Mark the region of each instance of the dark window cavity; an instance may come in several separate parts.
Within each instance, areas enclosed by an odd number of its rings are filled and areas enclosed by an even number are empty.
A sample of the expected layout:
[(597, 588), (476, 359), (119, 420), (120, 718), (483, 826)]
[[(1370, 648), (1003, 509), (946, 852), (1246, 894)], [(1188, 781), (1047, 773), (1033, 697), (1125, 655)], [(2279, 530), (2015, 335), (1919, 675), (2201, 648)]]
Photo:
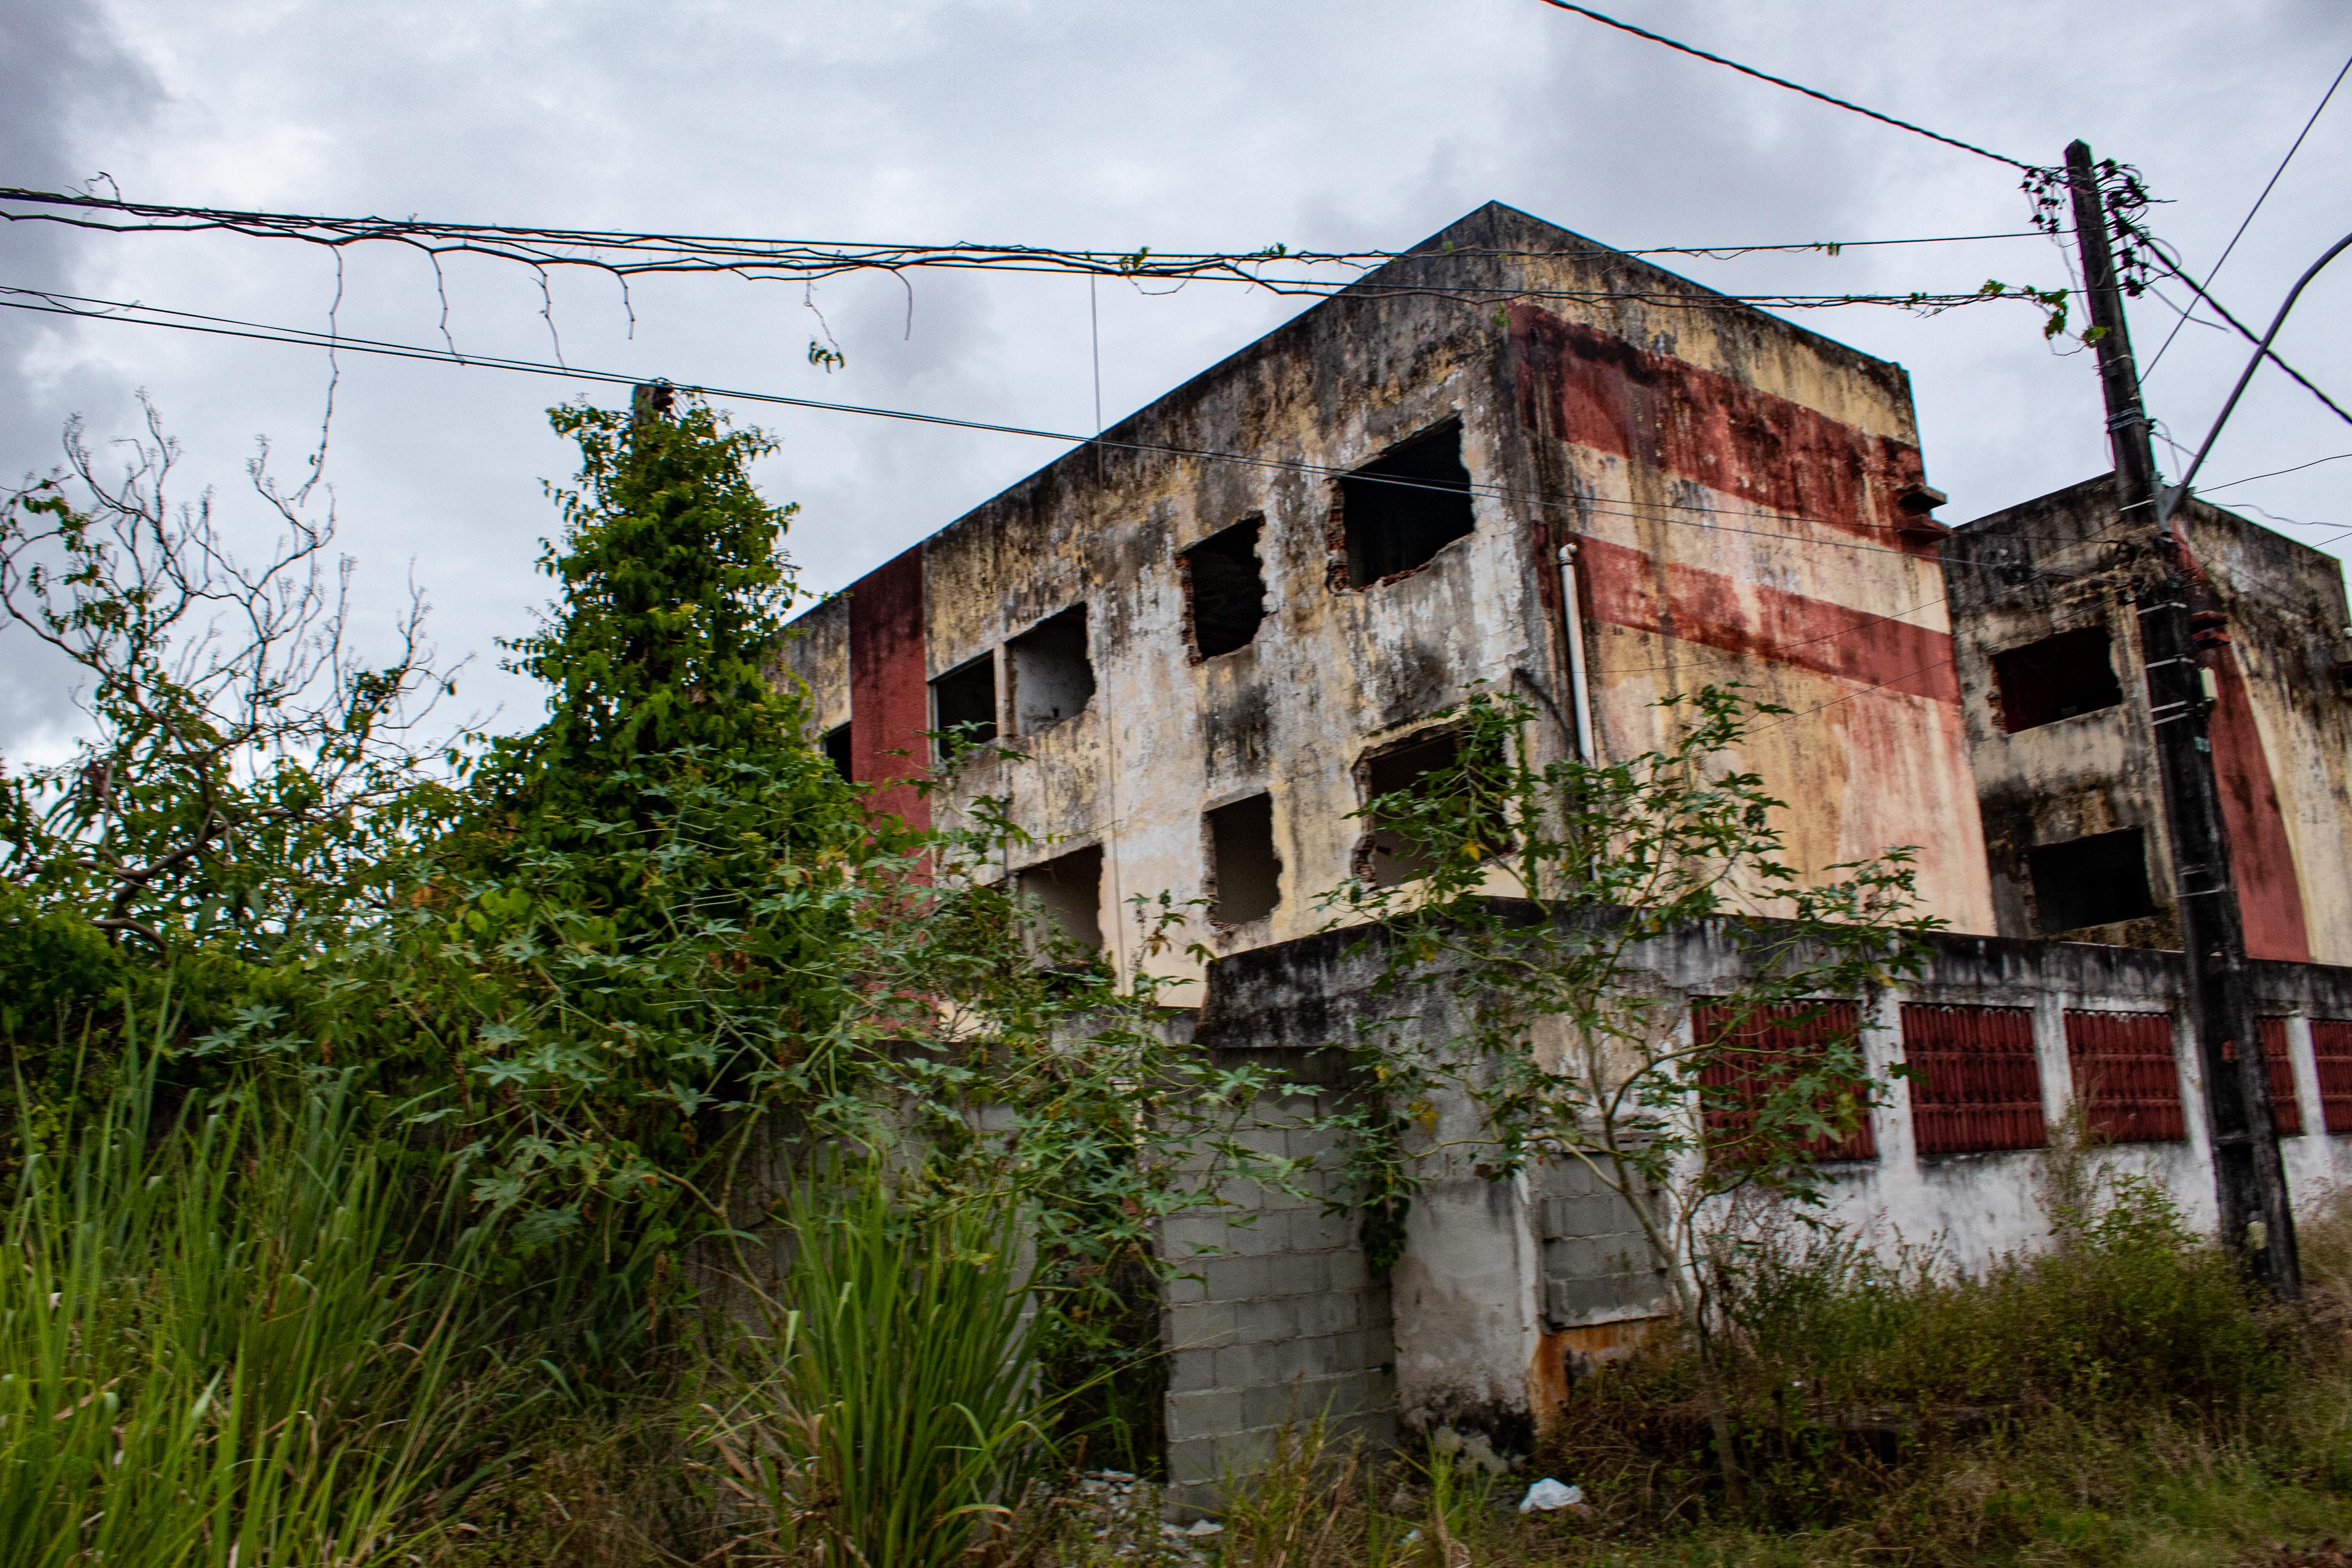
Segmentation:
[(1103, 850), (1097, 846), (1076, 850), (1017, 873), (1019, 893), (1041, 907), (1053, 930), (1074, 945), (1093, 952), (1104, 946), (1100, 915)]
[(2147, 917), (2158, 912), (2150, 893), (2142, 830), (2132, 828), (2035, 847), (2029, 854), (2040, 931), (2048, 934)]
[[(1461, 758), (1463, 740), (1458, 731), (1445, 731), (1423, 739), (1412, 740), (1368, 758), (1362, 764), (1363, 795), (1369, 804), (1386, 796), (1402, 796), (1407, 803), (1428, 798), (1432, 775), (1454, 765)], [(1362, 854), (1361, 874), (1376, 887), (1394, 887), (1428, 874), (1438, 865), (1434, 855), (1410, 835), (1407, 823), (1393, 810), (1376, 812)]]
[(1096, 691), (1096, 680), (1089, 657), (1086, 607), (1080, 605), (1053, 616), (1007, 644), (1014, 734), (1034, 735), (1083, 710)]
[(2013, 733), (2120, 704), (2123, 690), (2113, 667), (2108, 629), (2101, 626), (2067, 632), (1995, 655), (1992, 658), (2003, 729)]
[(845, 780), (854, 780), (851, 743), (851, 727), (847, 722), (825, 732), (822, 741), (822, 748), (824, 755)]
[(1193, 648), (1200, 658), (1213, 658), (1248, 645), (1254, 638), (1265, 615), (1265, 584), (1258, 549), (1263, 520), (1251, 519), (1211, 536), (1181, 554), (1189, 605)]
[(933, 730), (940, 732), (939, 753), (942, 760), (955, 749), (993, 742), (998, 734), (995, 667), (992, 653), (968, 663), (931, 681)]
[(1211, 918), (1220, 925), (1235, 926), (1267, 917), (1279, 903), (1281, 863), (1275, 848), (1271, 797), (1263, 794), (1210, 811), (1206, 816), (1213, 884)]
[(1443, 546), (1474, 531), (1469, 478), (1461, 458), (1462, 426), (1454, 419), (1410, 440), (1339, 481), (1349, 586), (1362, 587), (1428, 563)]

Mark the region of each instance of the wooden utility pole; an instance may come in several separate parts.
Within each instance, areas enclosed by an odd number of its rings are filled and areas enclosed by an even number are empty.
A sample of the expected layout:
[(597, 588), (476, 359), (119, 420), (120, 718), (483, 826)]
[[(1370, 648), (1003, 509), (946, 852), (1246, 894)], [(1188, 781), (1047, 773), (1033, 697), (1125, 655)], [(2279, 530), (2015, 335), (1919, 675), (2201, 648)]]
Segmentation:
[(2159, 482), (2110, 244), (2108, 210), (2089, 147), (2079, 139), (2065, 150), (2074, 215), (2105, 404), (2122, 536), (2140, 545), (2135, 587), (2148, 705), (2162, 781), (2178, 912), (2189, 978), (2189, 1005), (2200, 1055), (2222, 1243), (2275, 1296), (2291, 1299), (2300, 1294), (2300, 1269), (2292, 1213), (2278, 1145), (2239, 904), (2208, 731), (2210, 685), (2191, 626), (2191, 572), (2181, 536), (2160, 513)]

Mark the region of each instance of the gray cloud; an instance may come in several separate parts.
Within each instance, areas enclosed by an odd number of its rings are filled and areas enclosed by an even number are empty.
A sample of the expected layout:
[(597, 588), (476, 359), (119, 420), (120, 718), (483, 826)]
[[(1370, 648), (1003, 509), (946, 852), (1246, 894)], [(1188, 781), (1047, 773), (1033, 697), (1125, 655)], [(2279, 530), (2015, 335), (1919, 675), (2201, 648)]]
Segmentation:
[[(11, 179), (50, 184), (105, 167), (138, 197), (282, 208), (827, 237), (1205, 247), (1402, 246), (1497, 197), (1613, 244), (1802, 240), (2013, 230), (2025, 212), (2011, 172), (1520, 0), (1371, 0), (1108, 6), (1059, 3), (539, 5), (488, 0), (377, 7), (114, 0), (111, 34), (16, 0), (34, 58), (70, 59), (37, 104), (0, 92)], [(1910, 9), (1842, 1), (1625, 0), (1630, 18), (2028, 159), (2052, 159), (2074, 133), (2141, 165), (2168, 205), (2158, 220), (2194, 263), (2210, 264), (2352, 42), (2339, 8), (2307, 0), (2216, 8), (2182, 0)], [(559, 278), (551, 292), (565, 355), (606, 369), (1082, 431), (1094, 416), (1086, 287), (1071, 279), (917, 278), (911, 337), (901, 283), (875, 276), (824, 284), (815, 297), (850, 363), (830, 377), (805, 363), (815, 324), (797, 289), (716, 279), (640, 283), (633, 334), (610, 282)], [(485, 653), (545, 597), (530, 564), (553, 521), (538, 485), (568, 467), (540, 411), (572, 387), (491, 373), (346, 360), (329, 468), (349, 544), (389, 606), (410, 561), (436, 602), (444, 644)], [(2084, 360), (2052, 353), (2025, 308), (2000, 305), (1928, 319), (1859, 309), (1805, 316), (1805, 324), (1911, 368), (1933, 474), (1961, 519), (2083, 477), (2104, 464), (2096, 386)], [(48, 450), (67, 412), (119, 426), (143, 384), (227, 499), (257, 433), (292, 453), (315, 437), (326, 367), (314, 353), (100, 325), (0, 327), (5, 454)], [(791, 543), (813, 588), (845, 582), (1059, 452), (1047, 443), (746, 406), (785, 441), (762, 479), (804, 507)], [(21, 224), (0, 235), (6, 279), (277, 321), (320, 325), (336, 279), (324, 255), (226, 238), (68, 237)], [(1303, 302), (1202, 283), (1160, 298), (1121, 284), (1099, 289), (1105, 412), (1114, 419), (1293, 314)], [(2035, 240), (1690, 263), (1682, 269), (1718, 288), (1872, 290), (2063, 280), (2058, 254)], [(2223, 297), (2263, 315), (2342, 220), (2324, 198), (2352, 150), (2351, 100), (2331, 110), (2223, 277)], [(451, 331), (467, 349), (545, 358), (551, 343), (530, 276), (462, 259), (446, 268)], [(2298, 392), (2265, 381), (2213, 461), (2216, 479), (2352, 448), (2352, 434)], [(411, 257), (352, 253), (343, 280), (348, 331), (435, 342), (441, 308), (430, 269)], [(2242, 357), (2220, 333), (2190, 328), (2150, 383), (2155, 406), (2186, 442), (2203, 428)], [(2314, 291), (2282, 346), (2324, 381), (2352, 337), (2346, 287)], [(2229, 493), (2294, 519), (2336, 519), (2344, 464)], [(466, 694), (528, 718), (532, 694), (485, 661)], [(49, 695), (0, 698), (0, 747), (20, 742)], [(2168, 312), (2152, 300), (2135, 317), (2152, 346)], [(2094, 47), (2116, 50), (2104, 78), (2084, 70)]]

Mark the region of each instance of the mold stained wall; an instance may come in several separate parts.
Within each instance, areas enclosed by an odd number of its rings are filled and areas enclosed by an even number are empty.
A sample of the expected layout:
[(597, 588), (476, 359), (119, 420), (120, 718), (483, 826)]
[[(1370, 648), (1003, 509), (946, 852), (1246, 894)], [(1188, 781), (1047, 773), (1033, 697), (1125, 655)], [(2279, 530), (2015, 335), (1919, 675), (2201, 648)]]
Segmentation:
[(845, 593), (828, 596), (793, 620), (782, 663), (786, 673), (804, 684), (810, 695), (810, 713), (814, 740), (851, 721), (851, 699), (849, 675), (849, 599)]
[[(2117, 531), (2110, 479), (2103, 476), (1974, 522), (1952, 535), (1946, 551), (1954, 612), (1962, 627), (1959, 666), (2000, 932), (2042, 935), (2026, 866), (2032, 847), (2124, 827), (2140, 826), (2147, 837), (2154, 918), (2069, 932), (2079, 940), (2137, 946), (2178, 947), (2169, 860), (2131, 585), (2108, 542)], [(2341, 695), (2336, 668), (2349, 653), (2342, 568), (2332, 559), (2221, 509), (2192, 500), (2181, 512), (2187, 540), (2231, 637), (2214, 660), (2218, 702), (2210, 726), (2252, 954), (2257, 958), (2352, 964), (2352, 704)], [(2042, 637), (2088, 626), (2105, 626), (2125, 700), (2119, 706), (2011, 734), (2002, 730), (1991, 657)]]
[[(1528, 467), (1513, 488), (1552, 499), (1539, 521), (1558, 539), (1578, 538), (1590, 676), (1602, 754), (1621, 757), (1663, 742), (1659, 699), (1710, 683), (1738, 683), (1792, 714), (1758, 724), (1742, 760), (1793, 806), (1784, 818), (1791, 863), (1807, 870), (1914, 845), (1924, 906), (1961, 931), (1994, 930), (1945, 607), (1935, 523), (1903, 510), (1902, 498), (1925, 487), (1907, 379), (1902, 371), (1627, 258), (1607, 254), (1529, 258), (1509, 339)], [(1570, 302), (1558, 295), (1639, 290), (1658, 302)]]
[[(2160, 1183), (2200, 1231), (2216, 1221), (2203, 1086), (2187, 1021), (2180, 954), (2143, 949), (1936, 933), (1922, 971), (1864, 1003), (1864, 1047), (1886, 1096), (1871, 1112), (1876, 1158), (1827, 1166), (1826, 1215), (1892, 1262), (1905, 1247), (1933, 1247), (1945, 1265), (1970, 1273), (2048, 1247), (2047, 1149), (1922, 1156), (1913, 1133), (1912, 1082), (1891, 1072), (1904, 1058), (1902, 1005), (2018, 1007), (2030, 1011), (2045, 1121), (2059, 1127), (2069, 1118), (2075, 1092), (2066, 1038), (2066, 1012), (2168, 1013), (2187, 1137), (2178, 1142), (2110, 1144), (2091, 1157)], [(1530, 1173), (1488, 1180), (1477, 1109), (1454, 1089), (1436, 1096), (1436, 1119), (1408, 1218), (1406, 1249), (1389, 1276), (1399, 1420), (1408, 1427), (1509, 1430), (1529, 1417), (1540, 1426), (1561, 1393), (1564, 1356), (1632, 1340), (1665, 1303), (1633, 1300), (1563, 1323), (1547, 1308), (1546, 1287), (1558, 1281), (1540, 1233), (1541, 1189)], [(1331, 932), (1219, 960), (1198, 1037), (1223, 1048), (1301, 1049), (1353, 1037), (1363, 1019), (1398, 1020), (1426, 1042), (1459, 1037), (1461, 999), (1442, 984), (1375, 993), (1380, 956), (1353, 950), (1345, 932)], [(2321, 1199), (2352, 1176), (2352, 1135), (2326, 1133), (2308, 1021), (2352, 1016), (2352, 968), (2260, 963), (2252, 976), (2262, 1013), (2285, 1018), (2294, 1080), (2305, 1133), (2281, 1140), (2291, 1190), (2301, 1204)], [(1675, 1011), (1740, 984), (1748, 961), (1727, 930), (1704, 924), (1635, 944), (1627, 954), (1633, 984)]]
[[(1791, 860), (1805, 868), (1917, 845), (1926, 904), (1961, 931), (1993, 929), (1933, 550), (1900, 533), (1899, 496), (1920, 482), (1916, 430), (1903, 373), (1502, 205), (1489, 205), (1107, 432), (988, 502), (921, 545), (919, 622), (882, 612), (908, 599), (879, 573), (848, 591), (848, 652), (859, 778), (890, 778), (866, 694), (900, 694), (884, 726), (906, 730), (904, 689), (999, 649), (1045, 617), (1084, 605), (1097, 689), (1085, 711), (1033, 735), (1013, 733), (934, 801), (945, 819), (981, 793), (1000, 797), (1042, 843), (1034, 858), (1104, 845), (1103, 925), (1126, 956), (1138, 945), (1129, 899), (1210, 895), (1203, 812), (1263, 791), (1271, 794), (1281, 899), (1270, 917), (1228, 930), (1198, 916), (1182, 937), (1223, 953), (1307, 934), (1322, 924), (1316, 898), (1349, 876), (1360, 840), (1359, 759), (1456, 702), (1475, 680), (1531, 692), (1560, 720), (1534, 739), (1554, 756), (1569, 744), (1556, 546), (1581, 539), (1588, 651), (1602, 752), (1621, 756), (1659, 741), (1656, 699), (1710, 681), (1743, 681), (1795, 715), (1759, 728), (1746, 759), (1788, 800)], [(1475, 527), (1420, 568), (1356, 590), (1335, 579), (1334, 478), (1445, 420), (1459, 420)], [(1251, 644), (1207, 660), (1192, 654), (1178, 553), (1213, 532), (1257, 517), (1266, 616)], [(816, 684), (842, 661), (817, 637), (787, 658)], [(1265, 462), (1234, 464), (1126, 448), (1136, 446), (1244, 453)], [(1659, 303), (1561, 297), (1641, 290)], [(1163, 955), (1153, 965), (1193, 982), (1192, 962)]]

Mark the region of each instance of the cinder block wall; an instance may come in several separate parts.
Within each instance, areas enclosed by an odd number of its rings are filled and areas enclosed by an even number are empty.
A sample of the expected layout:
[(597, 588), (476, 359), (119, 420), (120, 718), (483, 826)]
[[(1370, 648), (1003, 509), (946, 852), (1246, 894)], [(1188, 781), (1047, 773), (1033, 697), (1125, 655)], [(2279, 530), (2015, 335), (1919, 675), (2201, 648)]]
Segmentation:
[(1178, 1502), (1214, 1507), (1219, 1481), (1227, 1473), (1244, 1473), (1268, 1456), (1284, 1424), (1324, 1418), (1330, 1432), (1381, 1447), (1395, 1441), (1394, 1349), (1388, 1284), (1370, 1272), (1351, 1215), (1328, 1213), (1316, 1198), (1333, 1190), (1333, 1135), (1302, 1131), (1298, 1121), (1337, 1112), (1347, 1093), (1336, 1069), (1344, 1063), (1283, 1060), (1277, 1069), (1311, 1093), (1261, 1100), (1241, 1141), (1268, 1153), (1320, 1163), (1303, 1176), (1307, 1197), (1231, 1177), (1219, 1184), (1220, 1206), (1172, 1217), (1162, 1224), (1162, 1254), (1193, 1277), (1170, 1280), (1163, 1298), (1162, 1342), (1171, 1362), (1167, 1412), (1171, 1486)]

